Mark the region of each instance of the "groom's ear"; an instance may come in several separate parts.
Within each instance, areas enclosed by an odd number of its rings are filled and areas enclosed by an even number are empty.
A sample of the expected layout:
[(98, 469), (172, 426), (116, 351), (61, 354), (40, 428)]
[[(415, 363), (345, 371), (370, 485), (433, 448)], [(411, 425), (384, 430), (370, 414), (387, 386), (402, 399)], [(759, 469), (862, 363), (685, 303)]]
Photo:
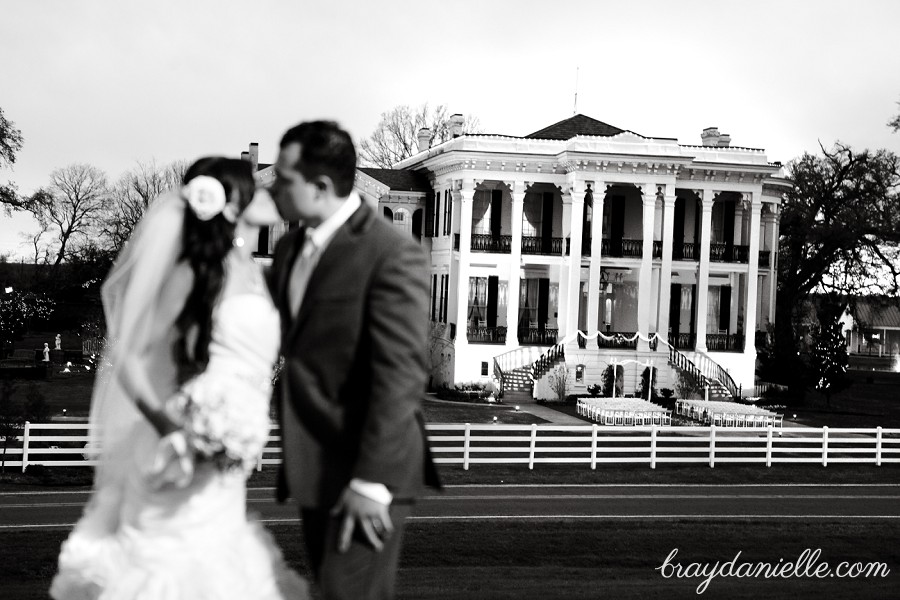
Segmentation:
[(310, 182), (315, 186), (318, 197), (330, 197), (334, 195), (334, 184), (332, 179), (326, 175), (319, 175)]

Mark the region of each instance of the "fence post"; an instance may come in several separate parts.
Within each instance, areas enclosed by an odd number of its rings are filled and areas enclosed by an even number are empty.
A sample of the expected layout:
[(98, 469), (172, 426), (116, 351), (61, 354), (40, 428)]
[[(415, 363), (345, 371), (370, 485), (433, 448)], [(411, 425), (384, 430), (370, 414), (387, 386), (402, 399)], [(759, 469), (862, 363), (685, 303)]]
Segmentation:
[(822, 465), (827, 468), (828, 446), (828, 427), (823, 425), (822, 432)]
[(770, 422), (767, 426), (767, 434), (766, 457), (766, 466), (771, 468), (772, 460), (773, 432), (773, 426)]
[(529, 469), (533, 470), (534, 461), (535, 457), (536, 444), (537, 432), (537, 425), (532, 422), (531, 427), (530, 453), (529, 456)]
[(876, 429), (876, 445), (875, 460), (876, 466), (881, 466), (882, 448), (882, 427), (878, 426)]
[(591, 469), (596, 470), (597, 455), (598, 426), (595, 422), (592, 426), (591, 451)]
[(468, 470), (469, 466), (470, 437), (470, 430), (471, 426), (468, 422), (465, 425), (464, 443), (463, 462), (464, 470)]
[(651, 426), (651, 433), (650, 456), (650, 463), (651, 469), (655, 469), (656, 463), (657, 436), (657, 427), (655, 424)]
[(29, 440), (30, 434), (30, 422), (26, 421), (24, 425), (23, 440), (22, 463), (22, 472), (24, 473), (26, 470), (28, 459)]
[(710, 467), (714, 469), (715, 463), (715, 435), (716, 427), (714, 424), (710, 426), (710, 446), (709, 450), (710, 456)]

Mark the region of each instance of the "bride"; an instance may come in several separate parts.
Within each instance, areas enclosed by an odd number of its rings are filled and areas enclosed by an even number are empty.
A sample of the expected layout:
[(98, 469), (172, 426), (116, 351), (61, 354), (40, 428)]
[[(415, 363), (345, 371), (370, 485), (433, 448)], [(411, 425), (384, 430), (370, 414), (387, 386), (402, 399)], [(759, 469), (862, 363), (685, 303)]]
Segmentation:
[(272, 199), (265, 192), (256, 193), (249, 162), (215, 157), (200, 159), (188, 169), (181, 192), (165, 195), (153, 203), (103, 284), (103, 299), (109, 339), (91, 403), (91, 432), (99, 453), (92, 498), (62, 549), (50, 593), (54, 599), (146, 600), (257, 599), (308, 598), (307, 582), (285, 566), (280, 552), (260, 524), (246, 518), (246, 479), (268, 438), (271, 377), (280, 339), (279, 317), (245, 241), (256, 226), (274, 223), (278, 218)]

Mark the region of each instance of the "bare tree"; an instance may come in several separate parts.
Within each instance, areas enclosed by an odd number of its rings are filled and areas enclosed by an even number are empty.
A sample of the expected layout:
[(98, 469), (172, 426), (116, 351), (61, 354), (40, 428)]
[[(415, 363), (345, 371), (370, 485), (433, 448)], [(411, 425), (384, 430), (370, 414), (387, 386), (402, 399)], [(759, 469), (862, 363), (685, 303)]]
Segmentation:
[[(900, 130), (900, 111), (892, 120), (888, 122), (888, 126), (892, 129), (895, 134)], [(900, 106), (900, 102), (897, 102), (898, 106)]]
[(34, 215), (38, 222), (56, 236), (56, 257), (53, 264), (57, 265), (73, 253), (82, 242), (99, 230), (106, 206), (108, 195), (107, 176), (102, 170), (87, 164), (73, 164), (51, 172), (49, 187), (39, 189), (29, 200), (27, 209)]
[(21, 232), (18, 236), (24, 240), (20, 245), (29, 245), (33, 250), (33, 263), (37, 264), (41, 263), (46, 265), (49, 248), (47, 243), (43, 241), (43, 236), (48, 232), (48, 225), (39, 223), (40, 229), (33, 233)]
[(109, 203), (101, 222), (102, 233), (105, 247), (115, 253), (119, 251), (127, 240), (151, 203), (163, 193), (180, 185), (187, 166), (187, 161), (177, 161), (165, 166), (158, 166), (154, 160), (147, 163), (139, 162), (134, 168), (122, 175), (110, 191)]
[[(364, 165), (383, 168), (391, 168), (393, 164), (412, 156), (418, 152), (418, 132), (424, 128), (430, 129), (432, 146), (441, 143), (451, 138), (449, 111), (445, 105), (439, 105), (431, 111), (426, 103), (414, 108), (404, 105), (395, 107), (389, 111), (382, 113), (380, 122), (373, 133), (360, 143), (360, 155)], [(468, 133), (477, 133), (481, 131), (478, 117), (466, 116), (463, 125), (463, 132)]]
[[(23, 138), (20, 130), (16, 128), (14, 123), (6, 118), (1, 107), (0, 110), (0, 168), (11, 167), (15, 162), (17, 152), (21, 150), (23, 142)], [(18, 197), (16, 187), (11, 181), (6, 184), (0, 184), (0, 201), (8, 214), (11, 207), (20, 208), (22, 202)]]

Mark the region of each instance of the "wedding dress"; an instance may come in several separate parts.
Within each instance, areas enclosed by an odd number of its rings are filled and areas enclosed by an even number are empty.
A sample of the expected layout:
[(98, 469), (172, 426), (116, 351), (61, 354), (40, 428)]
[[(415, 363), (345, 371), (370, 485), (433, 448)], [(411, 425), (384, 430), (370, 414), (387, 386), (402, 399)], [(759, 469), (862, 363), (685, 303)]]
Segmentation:
[[(107, 600), (277, 600), (309, 597), (306, 581), (285, 566), (280, 551), (262, 525), (246, 517), (246, 469), (223, 470), (210, 462), (196, 462), (192, 477), (184, 488), (171, 484), (155, 487), (147, 472), (163, 450), (157, 433), (143, 420), (136, 420), (123, 452), (129, 452), (119, 486), (100, 486), (61, 552), (58, 573), (51, 586), (51, 596), (58, 600), (88, 599)], [(236, 293), (222, 299), (214, 311), (208, 368), (190, 384), (220, 397), (224, 403), (240, 403), (240, 409), (255, 417), (248, 420), (263, 438), (268, 434), (271, 367), (277, 356), (280, 334), (278, 313), (265, 291)]]

